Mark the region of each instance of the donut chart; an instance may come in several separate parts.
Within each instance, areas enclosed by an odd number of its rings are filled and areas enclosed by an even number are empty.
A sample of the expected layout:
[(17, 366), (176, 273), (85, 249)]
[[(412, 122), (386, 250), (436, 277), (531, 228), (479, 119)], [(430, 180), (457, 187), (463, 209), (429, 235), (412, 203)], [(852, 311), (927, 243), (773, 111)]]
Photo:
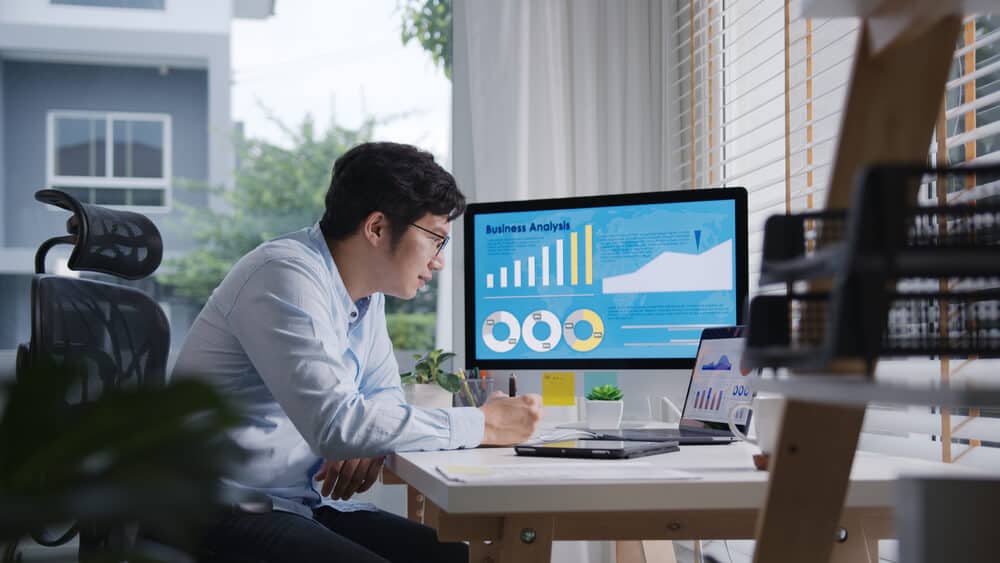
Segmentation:
[[(487, 316), (482, 327), (482, 338), (485, 345), (491, 350), (498, 353), (508, 352), (514, 348), (520, 340), (521, 332), (520, 324), (515, 316), (509, 312), (501, 310), (502, 311), (496, 311)], [(509, 336), (503, 340), (498, 339), (493, 335), (494, 327), (499, 324), (507, 326), (509, 331)]]
[[(603, 341), (604, 335), (604, 323), (600, 316), (594, 311), (589, 309), (578, 309), (569, 314), (564, 322), (563, 329), (563, 335), (568, 345), (574, 350), (581, 352), (588, 352), (594, 349)], [(581, 339), (576, 336), (575, 331), (576, 324), (580, 322), (586, 322), (590, 324), (592, 328), (592, 333), (587, 339)]]
[[(527, 347), (534, 351), (543, 353), (550, 351), (557, 346), (562, 337), (561, 323), (553, 312), (545, 310), (537, 310), (526, 316), (522, 324), (523, 341)], [(547, 325), (550, 329), (548, 337), (542, 340), (537, 339), (534, 334), (534, 327), (540, 323)]]

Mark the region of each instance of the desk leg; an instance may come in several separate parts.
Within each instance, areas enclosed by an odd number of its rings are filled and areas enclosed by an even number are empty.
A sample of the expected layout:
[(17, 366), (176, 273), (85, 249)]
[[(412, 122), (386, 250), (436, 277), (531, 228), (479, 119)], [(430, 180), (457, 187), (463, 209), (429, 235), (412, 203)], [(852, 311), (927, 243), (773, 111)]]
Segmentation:
[(548, 563), (551, 559), (551, 551), (554, 532), (554, 518), (550, 516), (519, 515), (504, 518), (500, 562), (505, 563)]
[(617, 563), (677, 563), (672, 541), (668, 540), (620, 540), (615, 542)]
[(846, 539), (835, 542), (830, 559), (830, 563), (879, 563), (878, 539), (883, 538), (892, 538), (893, 524), (891, 516), (878, 514), (869, 515), (847, 512), (842, 519), (840, 527), (846, 532)]
[(407, 515), (409, 520), (420, 523), (424, 523), (424, 514), (425, 496), (412, 486), (407, 485)]

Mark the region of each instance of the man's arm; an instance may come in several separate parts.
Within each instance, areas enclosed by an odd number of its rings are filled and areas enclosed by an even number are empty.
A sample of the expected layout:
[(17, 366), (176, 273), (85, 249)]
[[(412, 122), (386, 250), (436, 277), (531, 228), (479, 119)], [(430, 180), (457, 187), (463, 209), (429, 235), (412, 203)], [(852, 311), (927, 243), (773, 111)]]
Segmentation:
[[(346, 326), (336, 326), (330, 315), (332, 304), (322, 275), (305, 260), (284, 258), (267, 262), (250, 275), (226, 315), (227, 324), (242, 346), (267, 387), (314, 452), (328, 460), (381, 456), (393, 451), (447, 449), (477, 446), (482, 438), (483, 416), (478, 410), (418, 409), (395, 402), (366, 400), (355, 383), (356, 366), (348, 353)], [(478, 428), (478, 432), (460, 431), (458, 426)]]
[[(483, 444), (494, 445), (509, 445), (526, 441), (533, 432), (542, 414), (541, 398), (537, 395), (528, 395), (512, 401), (499, 400), (502, 394), (492, 397), (488, 405), (481, 408), (484, 420), (483, 428), (460, 427), (460, 431), (472, 432)], [(395, 358), (384, 315), (384, 297), (379, 293), (371, 305), (368, 314), (373, 316), (372, 322), (376, 325), (377, 334), (369, 353), (369, 360), (366, 364), (374, 366), (362, 379), (362, 392), (367, 399), (403, 402), (397, 363)], [(468, 409), (473, 407), (460, 407), (455, 410)]]

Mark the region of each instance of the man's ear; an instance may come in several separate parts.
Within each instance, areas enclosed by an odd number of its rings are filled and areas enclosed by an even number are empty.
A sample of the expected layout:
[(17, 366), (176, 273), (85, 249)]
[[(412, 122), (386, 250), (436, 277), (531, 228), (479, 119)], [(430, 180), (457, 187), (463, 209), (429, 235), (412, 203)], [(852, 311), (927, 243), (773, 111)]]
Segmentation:
[(388, 240), (389, 234), (387, 217), (380, 211), (374, 211), (364, 219), (361, 226), (362, 234), (369, 243), (376, 246), (383, 242)]

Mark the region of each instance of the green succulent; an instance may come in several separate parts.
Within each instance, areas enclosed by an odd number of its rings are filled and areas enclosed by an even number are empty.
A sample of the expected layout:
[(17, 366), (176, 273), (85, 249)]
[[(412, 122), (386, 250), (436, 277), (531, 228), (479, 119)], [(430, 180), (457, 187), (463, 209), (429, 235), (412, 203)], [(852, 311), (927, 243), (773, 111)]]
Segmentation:
[(621, 400), (623, 397), (623, 392), (615, 385), (609, 384), (594, 387), (587, 395), (587, 400), (614, 401)]
[(447, 391), (454, 393), (460, 390), (464, 377), (459, 374), (445, 371), (443, 364), (457, 354), (450, 352), (445, 352), (441, 349), (435, 349), (425, 355), (415, 354), (417, 361), (412, 372), (401, 373), (401, 383), (405, 384), (418, 383), (436, 383)]

